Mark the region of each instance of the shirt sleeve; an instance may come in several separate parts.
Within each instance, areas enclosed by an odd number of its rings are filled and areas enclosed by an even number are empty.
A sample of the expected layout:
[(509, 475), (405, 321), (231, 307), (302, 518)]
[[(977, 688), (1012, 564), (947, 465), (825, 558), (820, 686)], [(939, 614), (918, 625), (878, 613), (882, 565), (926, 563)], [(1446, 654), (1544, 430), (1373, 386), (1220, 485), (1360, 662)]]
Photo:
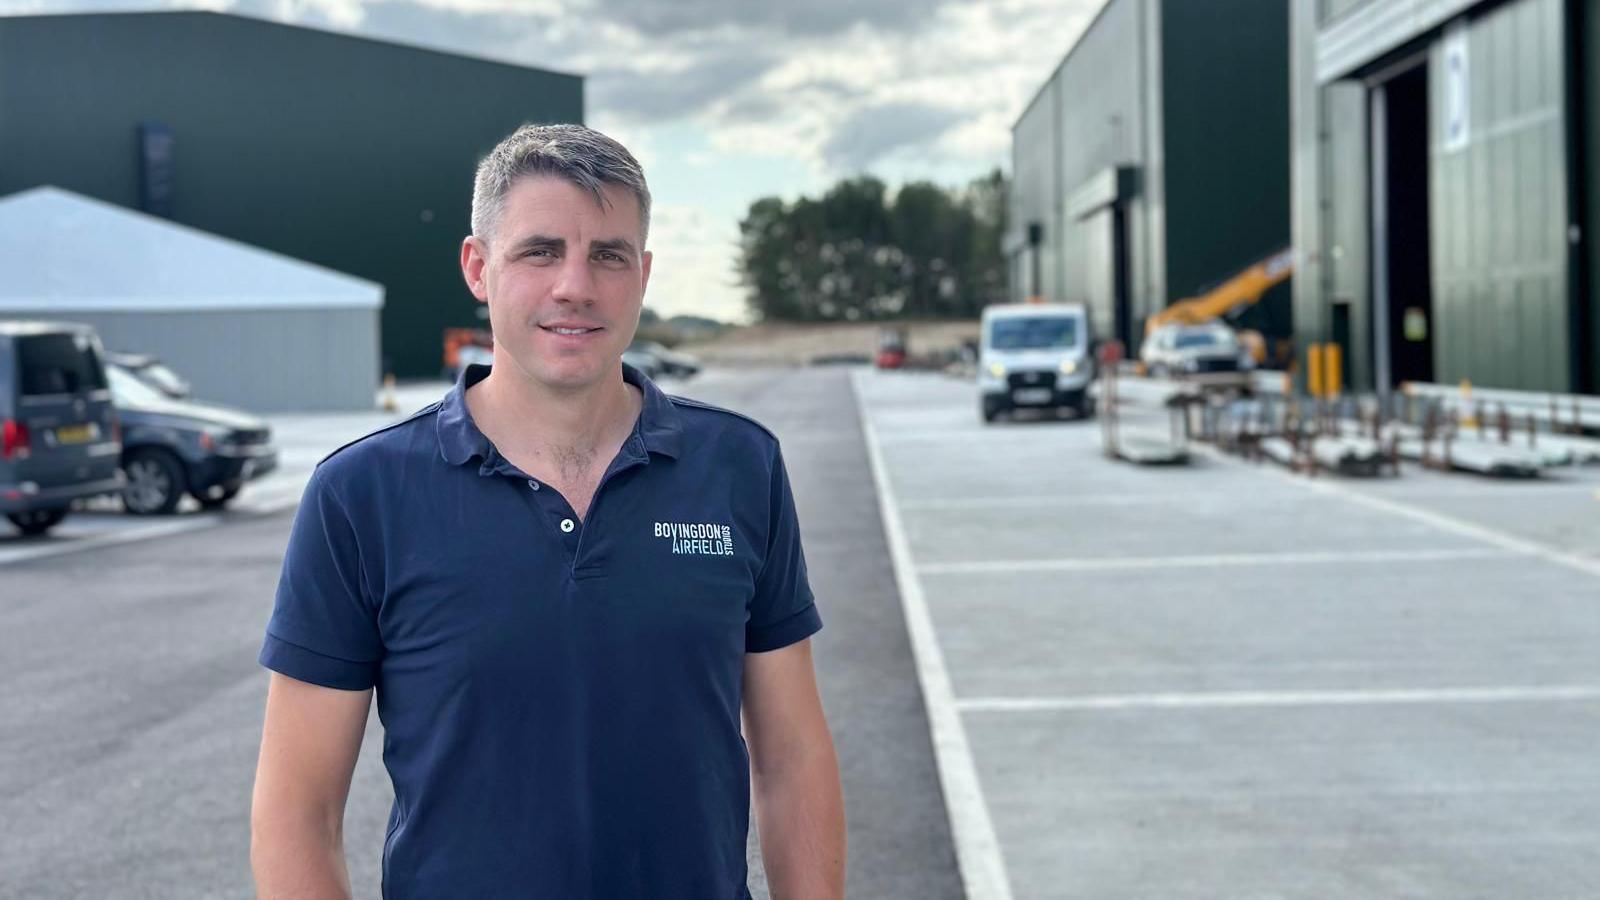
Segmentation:
[(775, 650), (803, 639), (819, 631), (822, 626), (809, 583), (794, 500), (780, 449), (775, 449), (772, 467), (768, 540), (762, 567), (758, 575), (746, 630), (746, 652), (762, 652)]
[(363, 690), (374, 685), (383, 650), (376, 617), (376, 609), (365, 586), (356, 532), (349, 516), (318, 467), (309, 481), (294, 521), (277, 588), (273, 610), (258, 661), (265, 667), (301, 681), (346, 690)]

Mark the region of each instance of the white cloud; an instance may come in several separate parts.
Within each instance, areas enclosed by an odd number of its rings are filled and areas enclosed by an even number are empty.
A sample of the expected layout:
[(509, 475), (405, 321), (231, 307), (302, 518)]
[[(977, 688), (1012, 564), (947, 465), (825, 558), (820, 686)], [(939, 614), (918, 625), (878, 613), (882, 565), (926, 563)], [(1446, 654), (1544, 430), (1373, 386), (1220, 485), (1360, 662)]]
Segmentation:
[(743, 320), (748, 316), (743, 290), (738, 286), (734, 269), (738, 232), (736, 223), (721, 221), (696, 205), (666, 204), (653, 209), (650, 243), (654, 257), (652, 275), (645, 303), (665, 317), (683, 313), (705, 315), (724, 320)]

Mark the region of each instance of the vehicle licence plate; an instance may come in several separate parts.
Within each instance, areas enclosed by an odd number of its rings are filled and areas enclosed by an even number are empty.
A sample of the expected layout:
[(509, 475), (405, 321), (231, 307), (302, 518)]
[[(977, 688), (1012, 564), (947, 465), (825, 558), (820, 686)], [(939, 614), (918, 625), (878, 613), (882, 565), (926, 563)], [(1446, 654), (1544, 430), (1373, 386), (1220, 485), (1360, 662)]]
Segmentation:
[(1013, 391), (1012, 397), (1014, 402), (1020, 404), (1042, 404), (1049, 403), (1052, 398), (1052, 391), (1048, 388), (1028, 388)]
[(59, 427), (55, 429), (55, 436), (58, 444), (77, 444), (86, 443), (95, 439), (97, 430), (91, 422), (87, 424)]

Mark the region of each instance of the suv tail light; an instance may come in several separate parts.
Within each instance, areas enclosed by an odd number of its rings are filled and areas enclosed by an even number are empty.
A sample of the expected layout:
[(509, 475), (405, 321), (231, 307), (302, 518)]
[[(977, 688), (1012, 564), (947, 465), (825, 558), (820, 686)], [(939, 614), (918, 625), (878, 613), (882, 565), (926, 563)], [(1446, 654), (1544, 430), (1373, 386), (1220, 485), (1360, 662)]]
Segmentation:
[(0, 457), (7, 460), (28, 458), (31, 451), (31, 439), (29, 431), (23, 423), (14, 419), (5, 419), (0, 427)]

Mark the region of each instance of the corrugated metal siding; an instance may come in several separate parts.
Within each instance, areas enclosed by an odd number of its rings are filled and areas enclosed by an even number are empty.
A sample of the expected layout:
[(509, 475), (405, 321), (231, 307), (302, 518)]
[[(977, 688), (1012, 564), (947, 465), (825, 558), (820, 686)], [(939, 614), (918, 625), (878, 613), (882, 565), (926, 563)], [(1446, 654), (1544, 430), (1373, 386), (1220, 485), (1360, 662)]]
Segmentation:
[[(1128, 205), (1129, 290), (1135, 317), (1140, 316), (1141, 300), (1151, 294), (1150, 271), (1166, 267), (1150, 260), (1149, 186), (1162, 180), (1161, 171), (1152, 169), (1144, 153), (1154, 141), (1147, 132), (1154, 117), (1147, 115), (1148, 85), (1142, 65), (1156, 51), (1148, 45), (1148, 19), (1156, 14), (1149, 0), (1112, 0), (1073, 50), (1056, 77), (1061, 111), (1060, 168), (1063, 199), (1108, 169), (1124, 163), (1138, 167), (1140, 188)], [(1102, 337), (1115, 334), (1109, 287), (1112, 267), (1109, 212), (1103, 211), (1080, 218), (1065, 215), (1059, 247), (1063, 260), (1060, 300), (1093, 303), (1096, 330)]]
[(81, 322), (95, 327), (107, 350), (155, 354), (190, 381), (197, 397), (258, 412), (372, 410), (378, 385), (378, 310), (341, 309), (209, 312), (141, 312), (7, 317)]
[(1467, 378), (1477, 383), (1504, 388), (1570, 390), (1566, 225), (1567, 221), (1561, 0), (1518, 0), (1498, 7), (1472, 22), (1468, 30), (1469, 112), (1470, 131), (1467, 146), (1453, 152), (1445, 149), (1443, 53), (1436, 44), (1430, 60), (1430, 88), (1432, 164), (1433, 271), (1438, 378), (1447, 382)]
[(582, 122), (583, 80), (573, 76), (251, 19), (201, 12), (158, 13), (0, 18), (0, 194), (49, 183), (129, 207), (139, 207), (138, 122), (155, 119), (173, 128), (176, 221), (385, 284), (383, 349), (401, 375), (438, 375), (443, 327), (476, 324), (476, 305), (462, 282), (457, 261), (459, 241), (468, 230), (474, 166), (493, 144), (525, 121)]
[[(1032, 287), (1033, 253), (1039, 253), (1040, 290), (1047, 295), (1058, 290), (1059, 254), (1051, 250), (1060, 240), (1059, 206), (1061, 191), (1057, 178), (1058, 103), (1056, 80), (1051, 78), (1013, 129), (1013, 179), (1010, 206), (1013, 233), (1021, 244), (1018, 278), (1013, 287), (1013, 300), (1024, 300)], [(1030, 223), (1037, 223), (1044, 228), (1043, 244), (1036, 249), (1025, 242)]]
[(1591, 329), (1591, 358), (1586, 361), (1591, 373), (1590, 381), (1600, 392), (1600, 0), (1585, 0), (1583, 7), (1582, 53), (1579, 58), (1585, 61), (1583, 74), (1585, 78), (1583, 115), (1586, 185), (1585, 222), (1581, 223), (1583, 244), (1588, 252), (1588, 295), (1579, 301), (1587, 304)]
[(1293, 315), (1298, 343), (1319, 338), (1328, 326), (1326, 312), (1327, 272), (1323, 250), (1323, 235), (1319, 185), (1321, 178), (1321, 109), (1315, 72), (1315, 40), (1318, 0), (1291, 0), (1290, 18), (1291, 114), (1291, 229), (1293, 246), (1297, 249), (1295, 275), (1291, 283), (1294, 310)]
[[(1321, 119), (1325, 135), (1320, 163), (1322, 195), (1331, 200), (1322, 212), (1323, 253), (1328, 304), (1349, 303), (1350, 337), (1345, 382), (1355, 389), (1370, 390), (1374, 381), (1371, 338), (1369, 155), (1368, 91), (1361, 83), (1339, 82), (1321, 88)], [(1327, 330), (1315, 336), (1317, 340), (1332, 340), (1330, 315)]]

